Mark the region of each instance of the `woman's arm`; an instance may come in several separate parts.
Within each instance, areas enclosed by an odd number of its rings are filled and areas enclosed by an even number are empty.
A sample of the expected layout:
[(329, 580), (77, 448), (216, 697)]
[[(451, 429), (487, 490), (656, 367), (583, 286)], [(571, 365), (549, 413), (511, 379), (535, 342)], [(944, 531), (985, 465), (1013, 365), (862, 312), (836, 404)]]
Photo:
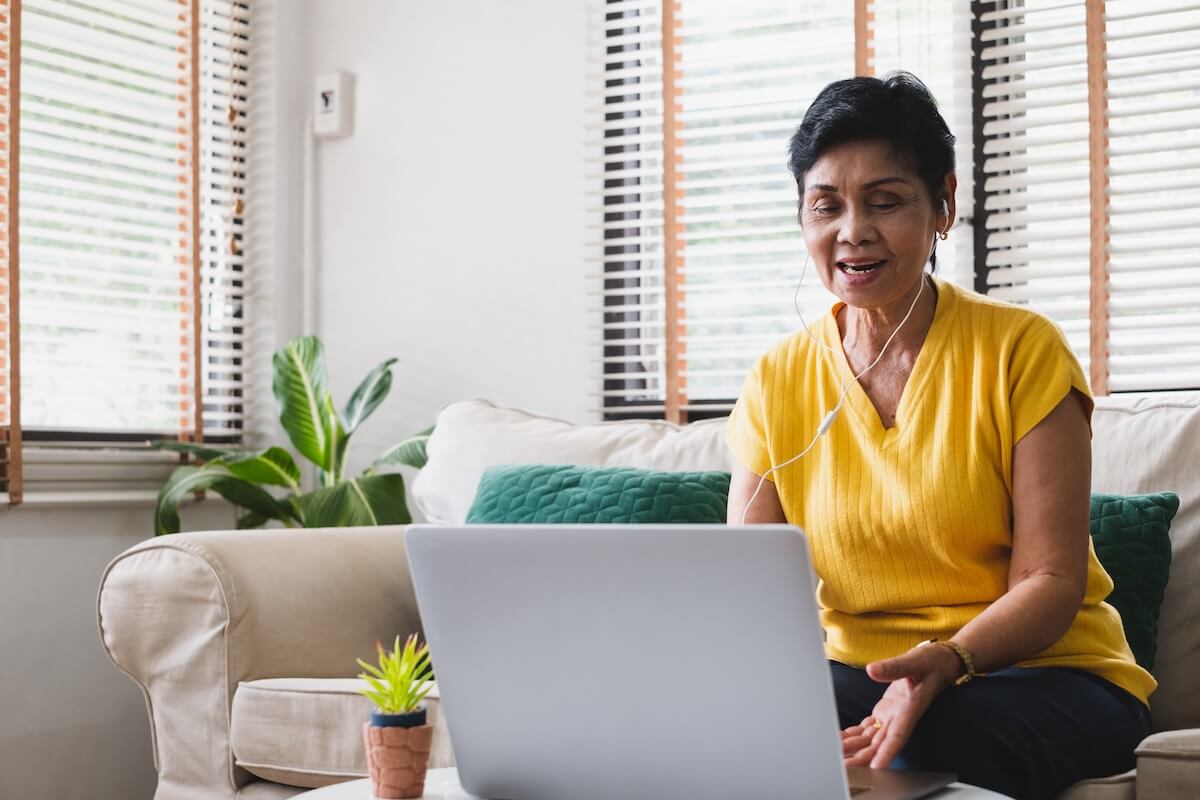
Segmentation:
[(1013, 456), (1013, 542), (1007, 592), (951, 638), (973, 654), (977, 671), (984, 672), (1010, 666), (1054, 644), (1066, 633), (1081, 607), (1087, 580), (1091, 462), (1090, 432), (1082, 398), (1072, 390), (1048, 416), (1015, 445)]
[(732, 471), (727, 514), (727, 525), (743, 525), (743, 515), (745, 511), (745, 524), (783, 523), (787, 521), (782, 508), (774, 483), (769, 480), (762, 480), (762, 486), (747, 513), (746, 509), (759, 484), (761, 477), (735, 461)]

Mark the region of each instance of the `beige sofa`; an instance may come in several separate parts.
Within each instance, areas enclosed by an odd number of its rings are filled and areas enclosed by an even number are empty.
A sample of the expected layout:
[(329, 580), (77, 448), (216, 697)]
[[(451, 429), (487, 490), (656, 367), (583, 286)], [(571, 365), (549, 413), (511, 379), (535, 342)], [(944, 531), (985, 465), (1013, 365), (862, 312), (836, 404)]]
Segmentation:
[[(155, 800), (214, 800), (218, 798), (285, 798), (312, 787), (366, 775), (359, 732), (368, 712), (367, 701), (355, 693), (356, 656), (370, 657), (376, 642), (420, 628), (405, 559), (402, 528), (370, 529), (191, 533), (148, 540), (117, 557), (104, 573), (99, 594), (99, 624), (103, 643), (115, 664), (141, 686), (146, 699), (159, 782)], [(1156, 732), (1139, 747), (1137, 771), (1076, 786), (1064, 796), (1070, 800), (1173, 800), (1200, 795), (1200, 564), (1200, 396), (1101, 399), (1094, 422), (1094, 489), (1125, 493), (1174, 490), (1183, 502), (1172, 528), (1174, 563), (1161, 617), (1156, 672), (1161, 687), (1152, 699)], [(729, 468), (720, 419), (679, 428), (659, 421), (573, 425), (472, 401), (445, 408), (429, 446), (430, 461), (414, 483), (413, 494), (427, 520), (460, 523), (467, 515), (481, 471), (491, 464), (516, 462), (624, 465), (673, 470)], [(435, 767), (453, 763), (446, 728), (434, 700)]]

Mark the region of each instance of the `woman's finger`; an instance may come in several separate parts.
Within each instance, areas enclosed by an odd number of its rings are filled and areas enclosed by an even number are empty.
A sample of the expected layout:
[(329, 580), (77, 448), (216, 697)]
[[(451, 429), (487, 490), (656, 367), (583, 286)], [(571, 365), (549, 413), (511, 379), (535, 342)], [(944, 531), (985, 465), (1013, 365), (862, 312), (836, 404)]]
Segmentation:
[(844, 762), (846, 766), (864, 766), (869, 765), (886, 737), (886, 726), (882, 723), (877, 723), (880, 727), (871, 727), (860, 739), (865, 744), (853, 753), (845, 753), (844, 747)]
[(887, 768), (908, 741), (914, 722), (910, 714), (902, 714), (888, 728), (885, 735), (876, 743), (875, 751), (869, 761), (869, 765), (873, 768)]

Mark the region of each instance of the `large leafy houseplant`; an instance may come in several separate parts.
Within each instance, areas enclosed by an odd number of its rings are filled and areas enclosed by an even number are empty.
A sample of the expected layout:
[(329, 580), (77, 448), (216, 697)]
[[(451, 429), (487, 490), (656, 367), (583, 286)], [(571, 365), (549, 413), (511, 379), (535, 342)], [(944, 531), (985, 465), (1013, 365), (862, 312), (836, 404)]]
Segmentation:
[[(204, 463), (177, 467), (160, 490), (155, 515), (155, 534), (166, 534), (180, 531), (179, 504), (188, 494), (210, 489), (246, 511), (238, 520), (238, 528), (257, 528), (274, 519), (289, 527), (361, 526), (411, 523), (402, 474), (384, 471), (402, 464), (420, 468), (426, 462), (425, 446), (432, 428), (409, 437), (387, 449), (365, 470), (355, 477), (345, 477), (346, 448), (353, 432), (385, 399), (391, 388), (393, 357), (381, 363), (366, 376), (339, 413), (329, 391), (322, 344), (316, 336), (294, 338), (273, 356), (273, 390), (281, 424), (296, 451), (315, 465), (317, 489), (304, 491), (300, 468), (291, 452), (278, 446), (252, 451), (173, 441), (157, 441), (154, 446), (195, 456)], [(277, 495), (265, 487), (283, 489), (287, 494)]]

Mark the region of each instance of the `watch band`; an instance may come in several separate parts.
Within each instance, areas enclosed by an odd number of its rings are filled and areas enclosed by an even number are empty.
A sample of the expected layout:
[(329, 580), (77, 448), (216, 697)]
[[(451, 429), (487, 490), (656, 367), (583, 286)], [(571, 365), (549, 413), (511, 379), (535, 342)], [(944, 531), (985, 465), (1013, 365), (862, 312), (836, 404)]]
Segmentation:
[(940, 640), (935, 637), (921, 643), (922, 645), (933, 644), (944, 647), (954, 652), (964, 666), (965, 672), (955, 680), (954, 685), (960, 686), (981, 675), (975, 671), (973, 657), (969, 651), (957, 643), (949, 640)]

